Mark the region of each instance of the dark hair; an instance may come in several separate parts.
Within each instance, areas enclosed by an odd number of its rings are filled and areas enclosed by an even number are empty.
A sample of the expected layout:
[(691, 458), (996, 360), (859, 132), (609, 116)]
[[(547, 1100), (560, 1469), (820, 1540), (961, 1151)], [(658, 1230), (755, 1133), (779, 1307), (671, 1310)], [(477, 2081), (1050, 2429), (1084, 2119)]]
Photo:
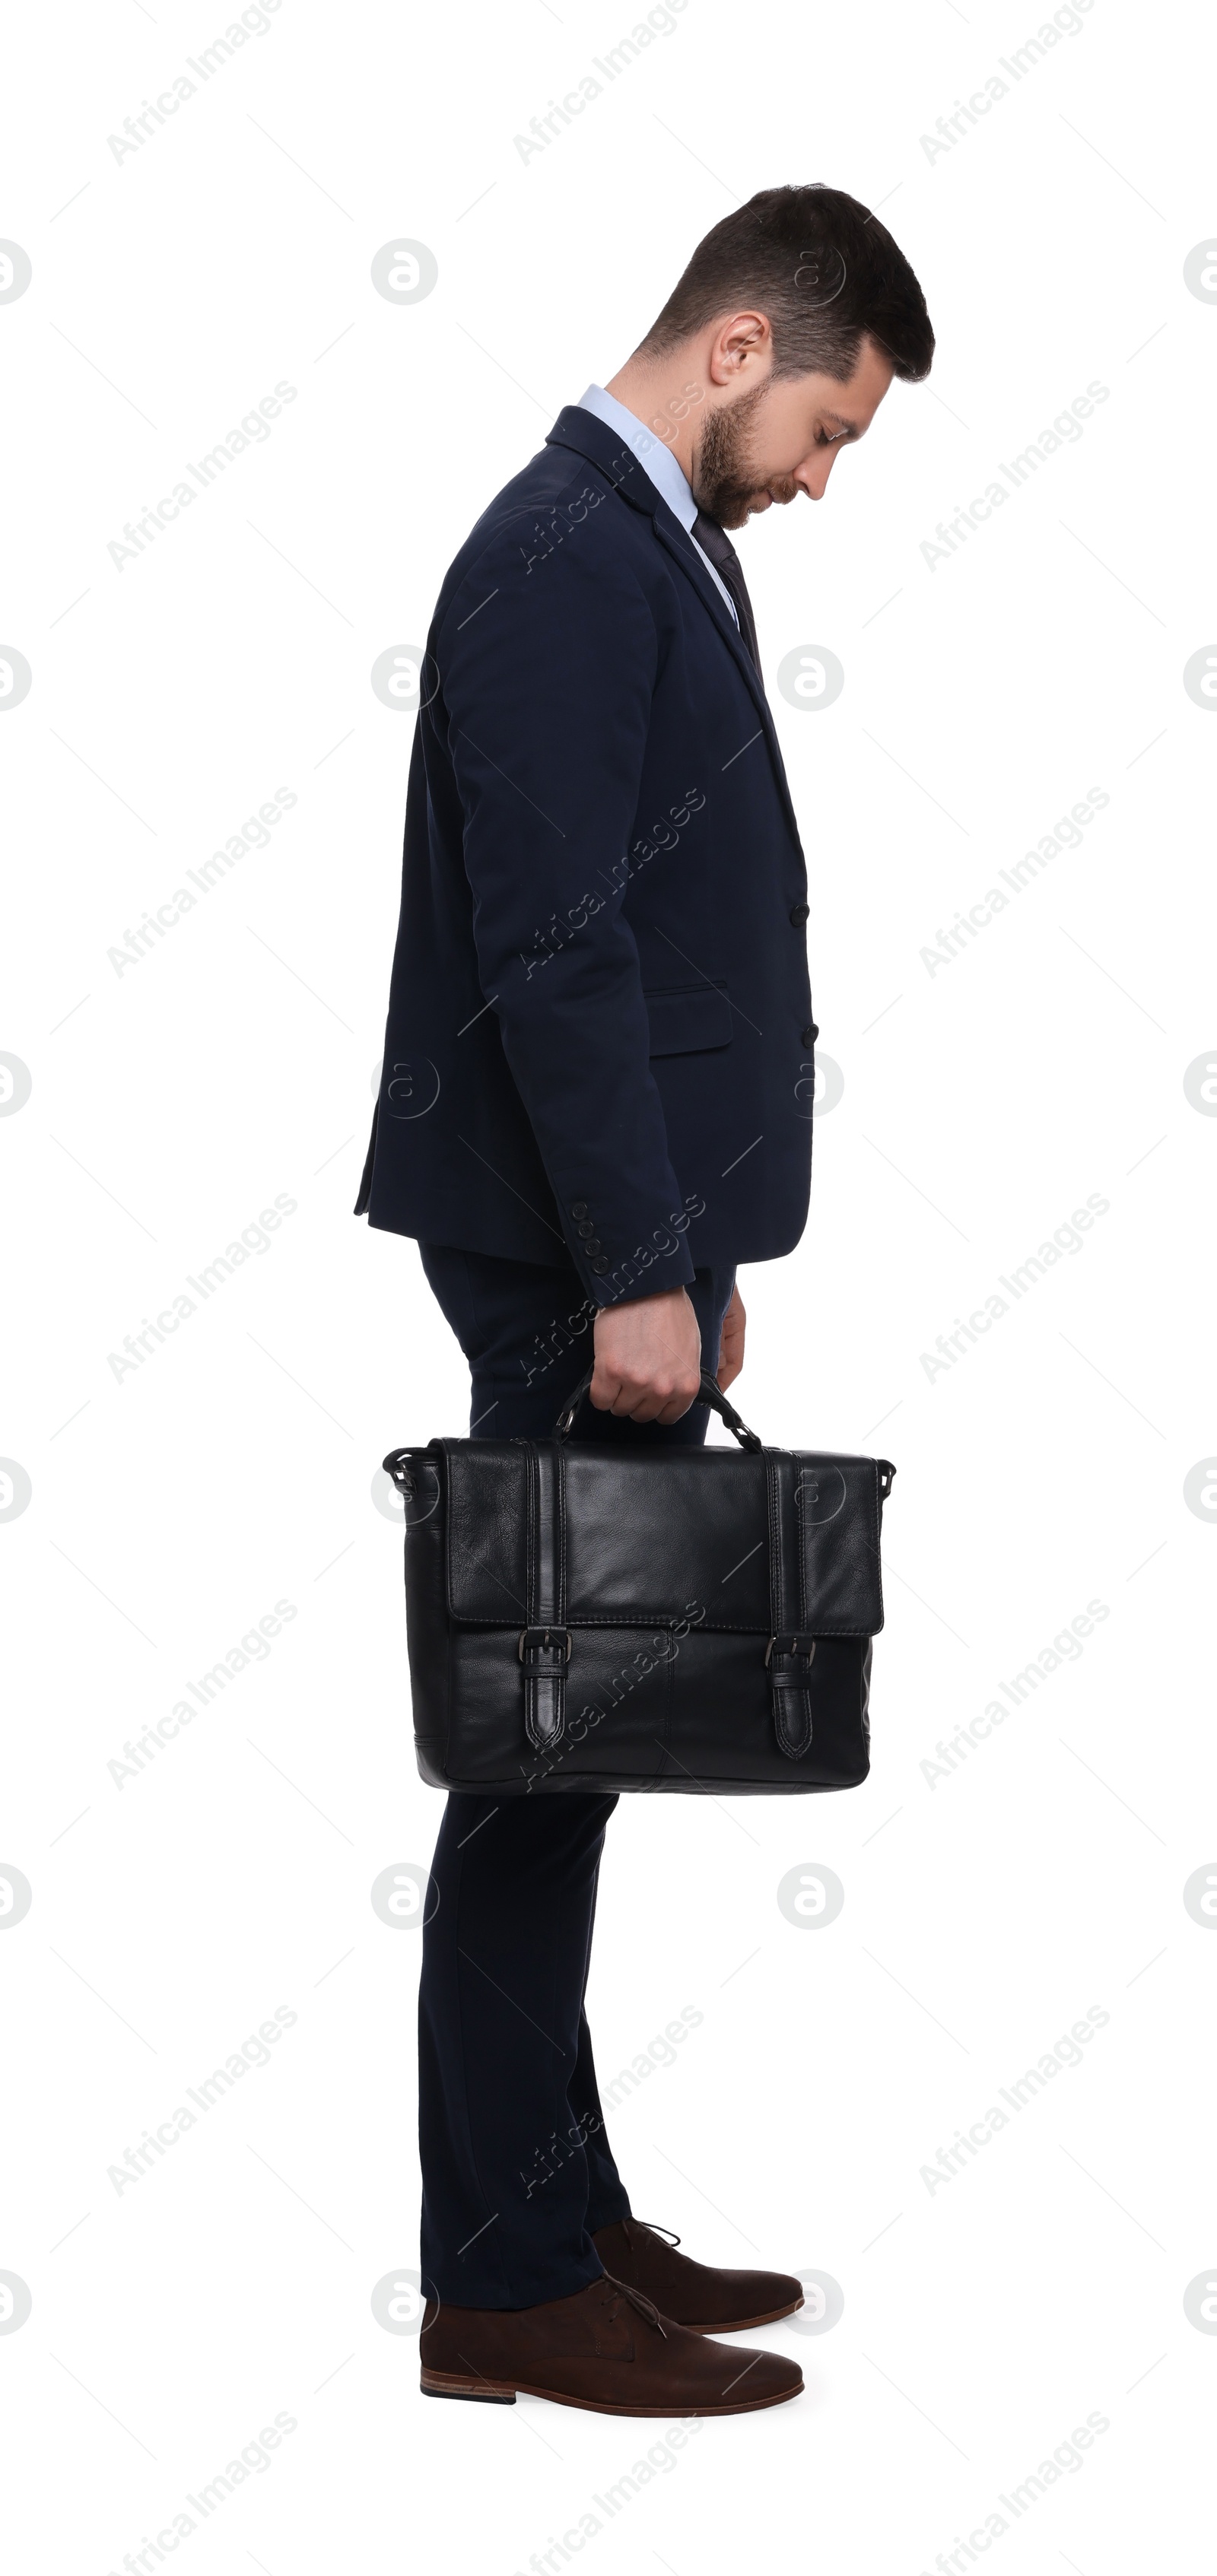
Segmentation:
[(897, 377), (916, 382), (929, 373), (935, 342), (924, 298), (915, 274), (887, 230), (861, 203), (843, 192), (819, 183), (763, 190), (712, 229), (698, 245), (682, 277), (642, 343), (641, 350), (657, 357), (736, 306), (753, 303), (769, 320), (773, 335), (775, 378), (822, 372), (841, 382), (854, 372), (864, 335), (889, 354)]

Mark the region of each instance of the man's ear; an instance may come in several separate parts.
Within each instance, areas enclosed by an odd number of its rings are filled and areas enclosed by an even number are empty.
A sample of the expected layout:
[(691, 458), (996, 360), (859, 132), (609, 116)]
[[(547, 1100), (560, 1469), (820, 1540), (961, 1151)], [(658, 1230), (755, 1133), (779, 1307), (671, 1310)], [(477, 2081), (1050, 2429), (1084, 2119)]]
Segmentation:
[(768, 318), (761, 313), (747, 310), (727, 318), (716, 332), (710, 351), (707, 370), (711, 382), (724, 386), (734, 382), (746, 367), (769, 354), (772, 349), (772, 333)]

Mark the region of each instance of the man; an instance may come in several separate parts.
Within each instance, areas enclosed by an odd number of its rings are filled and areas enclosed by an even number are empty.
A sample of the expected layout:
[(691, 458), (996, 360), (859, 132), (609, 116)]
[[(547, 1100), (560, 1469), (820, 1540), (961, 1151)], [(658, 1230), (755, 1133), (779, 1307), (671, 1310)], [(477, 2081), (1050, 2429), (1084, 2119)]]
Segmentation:
[[(763, 191), (706, 236), (648, 336), (605, 391), (593, 386), (480, 518), (445, 578), (423, 665), (407, 807), (403, 893), (380, 1096), (357, 1212), (418, 1240), (425, 1273), (471, 1364), (473, 1435), (543, 1438), (594, 1354), (594, 1377), (577, 1438), (702, 1442), (708, 1414), (696, 1401), (703, 1364), (727, 1387), (743, 1366), (744, 1324), (735, 1266), (789, 1253), (806, 1222), (814, 1036), (805, 952), (806, 874), (738, 557), (725, 532), (771, 504), (823, 496), (838, 450), (864, 435), (893, 378), (924, 378), (935, 345), (919, 284), (883, 226), (850, 196), (818, 186)], [(420, 1999), (425, 2390), (510, 2403), (518, 2389), (610, 2413), (729, 2413), (782, 2402), (803, 2386), (793, 2362), (705, 2340), (789, 2314), (802, 2303), (796, 2278), (699, 2266), (634, 2217), (607, 2143), (583, 2005), (601, 1847), (614, 1796), (450, 1797), (436, 1850)]]

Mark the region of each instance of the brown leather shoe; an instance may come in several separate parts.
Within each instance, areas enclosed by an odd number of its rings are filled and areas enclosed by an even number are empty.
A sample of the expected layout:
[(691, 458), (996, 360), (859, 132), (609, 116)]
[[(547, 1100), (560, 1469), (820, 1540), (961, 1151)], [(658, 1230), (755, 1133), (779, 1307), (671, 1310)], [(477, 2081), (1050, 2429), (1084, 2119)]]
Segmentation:
[(660, 2314), (649, 2299), (627, 2285), (603, 2276), (572, 2296), (524, 2309), (485, 2311), (427, 2303), (421, 2333), (421, 2384), (424, 2394), (511, 2405), (518, 2392), (586, 2410), (633, 2416), (727, 2415), (776, 2405), (801, 2393), (804, 2384), (799, 2366), (781, 2355), (714, 2344)]
[(658, 2306), (663, 2315), (702, 2335), (747, 2330), (785, 2318), (803, 2306), (803, 2287), (796, 2277), (763, 2271), (720, 2269), (705, 2266), (678, 2252), (679, 2238), (666, 2242), (663, 2233), (631, 2217), (598, 2230), (592, 2240), (608, 2275), (640, 2291)]

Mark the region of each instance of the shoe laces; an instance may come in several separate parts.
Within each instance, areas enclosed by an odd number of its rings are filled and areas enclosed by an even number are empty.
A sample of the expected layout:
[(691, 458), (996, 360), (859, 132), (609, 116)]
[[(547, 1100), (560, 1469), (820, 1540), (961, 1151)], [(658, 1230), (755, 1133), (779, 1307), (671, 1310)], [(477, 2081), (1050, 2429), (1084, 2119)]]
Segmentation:
[(641, 2221), (631, 2216), (621, 2222), (629, 2244), (633, 2247), (634, 2239), (631, 2234), (631, 2228), (640, 2228), (665, 2239), (673, 2249), (681, 2244), (680, 2236), (674, 2232), (653, 2222)]
[(609, 2318), (611, 2323), (619, 2308), (620, 2302), (623, 2298), (651, 2325), (666, 2339), (666, 2330), (659, 2311), (652, 2301), (629, 2284), (606, 2274), (605, 2278), (612, 2294), (609, 2306)]

